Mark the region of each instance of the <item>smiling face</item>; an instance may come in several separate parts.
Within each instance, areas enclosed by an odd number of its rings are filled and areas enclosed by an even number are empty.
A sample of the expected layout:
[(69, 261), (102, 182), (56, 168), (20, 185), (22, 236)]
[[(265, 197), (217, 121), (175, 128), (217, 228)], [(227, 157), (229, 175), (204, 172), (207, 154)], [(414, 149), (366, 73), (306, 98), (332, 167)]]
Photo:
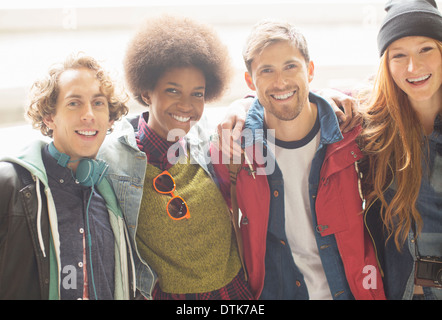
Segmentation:
[(313, 79), (314, 69), (312, 62), (307, 63), (304, 57), (296, 46), (287, 41), (280, 41), (266, 47), (261, 53), (254, 58), (251, 64), (252, 75), (246, 73), (246, 81), (251, 90), (255, 90), (259, 100), (265, 110), (266, 119), (270, 117), (285, 121), (289, 121), (295, 119), (302, 111), (305, 105), (308, 104), (309, 84)]
[(442, 60), (441, 53), (435, 41), (430, 38), (415, 36), (401, 38), (392, 43), (388, 49), (388, 63), (390, 72), (397, 86), (405, 92), (410, 100), (411, 104), (415, 107), (422, 103), (433, 102), (439, 106), (441, 101), (442, 65)]
[[(70, 69), (65, 71), (59, 76), (58, 83), (59, 92), (56, 104), (56, 110), (54, 115), (50, 116), (44, 120), (45, 124), (53, 131), (53, 138), (54, 144), (58, 151), (66, 154), (71, 157), (71, 161), (83, 158), (95, 158), (108, 130), (114, 122), (109, 120), (109, 110), (107, 98), (103, 94), (100, 89), (100, 82), (95, 78), (95, 73), (88, 69), (84, 68), (78, 69)], [(74, 171), (79, 162), (74, 162), (70, 166)]]
[[(184, 67), (182, 68), (174, 68), (165, 72), (158, 81), (154, 89), (143, 94), (142, 97), (145, 102), (150, 105), (150, 109), (148, 123), (149, 127), (164, 139), (168, 140), (168, 134), (174, 129), (180, 129), (181, 135), (185, 134), (190, 130), (192, 125), (201, 118), (204, 108), (205, 78), (203, 73), (198, 69), (194, 67)], [(177, 140), (175, 132), (172, 137)]]

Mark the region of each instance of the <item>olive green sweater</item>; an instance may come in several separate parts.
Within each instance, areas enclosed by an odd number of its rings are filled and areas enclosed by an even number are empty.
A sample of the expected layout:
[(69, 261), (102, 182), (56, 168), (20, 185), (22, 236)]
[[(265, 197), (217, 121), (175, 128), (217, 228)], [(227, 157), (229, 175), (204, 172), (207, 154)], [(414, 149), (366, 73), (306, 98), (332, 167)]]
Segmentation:
[(237, 275), (241, 266), (228, 208), (221, 193), (214, 182), (198, 164), (182, 164), (178, 163), (168, 170), (176, 182), (176, 189), (173, 194), (183, 198), (189, 206), (190, 219), (172, 220), (167, 213), (166, 206), (172, 195), (157, 193), (153, 187), (153, 179), (163, 171), (149, 164), (147, 166), (143, 196), (140, 211), (136, 239), (140, 254), (158, 275), (160, 286), (163, 292), (180, 294), (209, 292), (224, 287)]

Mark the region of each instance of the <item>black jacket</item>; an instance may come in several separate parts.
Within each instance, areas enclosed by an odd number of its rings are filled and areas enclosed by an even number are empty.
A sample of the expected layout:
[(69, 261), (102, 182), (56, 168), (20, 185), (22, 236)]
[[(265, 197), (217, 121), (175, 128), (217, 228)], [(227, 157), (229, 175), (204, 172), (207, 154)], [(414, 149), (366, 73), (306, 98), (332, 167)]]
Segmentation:
[[(20, 166), (7, 162), (0, 162), (0, 299), (49, 299), (49, 253), (44, 257), (39, 244), (37, 234), (37, 203), (36, 186), (29, 172)], [(45, 248), (49, 248), (49, 222), (47, 209), (46, 198), (43, 191), (41, 191), (42, 209), (41, 229)]]

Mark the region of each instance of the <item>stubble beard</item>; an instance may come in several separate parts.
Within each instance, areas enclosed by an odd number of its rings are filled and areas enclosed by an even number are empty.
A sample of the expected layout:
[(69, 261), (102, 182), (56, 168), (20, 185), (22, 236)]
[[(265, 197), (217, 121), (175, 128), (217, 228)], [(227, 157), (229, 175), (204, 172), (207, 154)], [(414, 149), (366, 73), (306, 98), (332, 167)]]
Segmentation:
[[(269, 105), (267, 109), (267, 112), (271, 114), (278, 119), (284, 121), (289, 121), (293, 120), (297, 118), (301, 112), (303, 108), (303, 103), (299, 100), (299, 96), (297, 96), (295, 101), (288, 103), (276, 106), (273, 104), (272, 100), (269, 101)], [(296, 95), (299, 93), (297, 92), (294, 94)]]

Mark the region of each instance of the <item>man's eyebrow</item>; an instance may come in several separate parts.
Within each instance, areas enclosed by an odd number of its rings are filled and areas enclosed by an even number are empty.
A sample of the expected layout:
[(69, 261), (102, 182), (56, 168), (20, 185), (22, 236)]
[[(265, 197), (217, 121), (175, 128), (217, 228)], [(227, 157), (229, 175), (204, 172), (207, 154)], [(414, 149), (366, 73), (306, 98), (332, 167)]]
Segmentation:
[(275, 66), (268, 64), (264, 64), (266, 65), (257, 66), (257, 67), (256, 71), (259, 72), (262, 70), (269, 69), (275, 68), (273, 67)]
[(274, 65), (267, 64), (265, 65), (259, 66), (259, 69), (268, 68), (274, 67), (272, 66)]
[[(65, 97), (68, 98), (75, 98), (79, 99), (83, 97), (82, 95), (76, 94), (71, 94)], [(96, 93), (98, 94), (94, 94), (93, 97), (94, 98), (102, 97), (106, 98), (106, 96), (102, 93)]]
[(66, 98), (68, 99), (69, 98), (82, 98), (82, 96), (77, 94), (70, 94), (65, 97)]
[[(284, 62), (284, 65), (295, 63), (299, 63), (299, 60), (295, 59), (291, 59)], [(275, 67), (273, 66), (275, 65), (268, 64), (264, 64), (266, 65), (259, 66), (258, 69), (262, 69)]]

